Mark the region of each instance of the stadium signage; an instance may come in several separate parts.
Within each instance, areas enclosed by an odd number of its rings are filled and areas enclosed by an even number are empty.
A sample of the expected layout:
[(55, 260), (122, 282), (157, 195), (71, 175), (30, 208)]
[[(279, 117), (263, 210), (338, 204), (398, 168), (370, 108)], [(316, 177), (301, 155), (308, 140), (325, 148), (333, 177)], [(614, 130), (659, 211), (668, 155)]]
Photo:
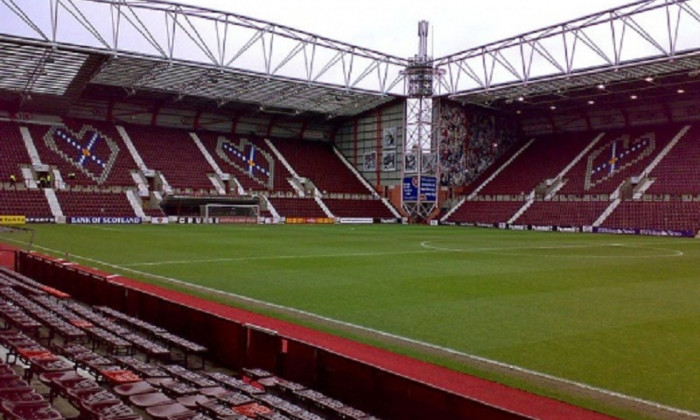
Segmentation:
[(169, 224), (169, 218), (167, 217), (152, 217), (151, 219), (151, 223), (154, 224)]
[(496, 226), (495, 224), (483, 223), (476, 223), (475, 226), (483, 228), (495, 228)]
[(335, 223), (335, 220), (331, 218), (311, 218), (295, 217), (293, 218), (286, 218), (284, 223), (291, 224), (331, 224)]
[(26, 216), (22, 215), (0, 215), (0, 225), (21, 225), (27, 223)]
[(223, 216), (217, 218), (219, 223), (224, 224), (258, 224), (258, 218), (251, 216)]
[(403, 198), (404, 202), (417, 202), (420, 194), (420, 201), (435, 202), (437, 197), (437, 178), (433, 176), (420, 176), (420, 192), (419, 191), (419, 176), (409, 176), (403, 178), (402, 188)]
[(374, 220), (371, 218), (339, 218), (338, 221), (342, 224), (372, 224)]
[(678, 237), (694, 237), (694, 233), (692, 231), (674, 230), (646, 229), (613, 228), (599, 227), (593, 228), (593, 232), (597, 233), (616, 234), (638, 235), (655, 236)]
[(181, 217), (178, 219), (178, 223), (183, 224), (214, 224), (219, 223), (219, 219), (217, 218), (190, 217)]
[(71, 224), (140, 224), (142, 221), (140, 217), (71, 217), (67, 220)]
[(54, 223), (56, 222), (55, 218), (51, 217), (27, 217), (26, 219), (27, 223)]

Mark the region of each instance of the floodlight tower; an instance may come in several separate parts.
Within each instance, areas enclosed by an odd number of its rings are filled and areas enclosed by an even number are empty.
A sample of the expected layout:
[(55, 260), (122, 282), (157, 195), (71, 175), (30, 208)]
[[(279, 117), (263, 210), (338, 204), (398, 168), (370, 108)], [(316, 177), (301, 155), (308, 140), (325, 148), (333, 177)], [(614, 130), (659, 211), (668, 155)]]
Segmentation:
[(405, 130), (403, 150), (402, 181), (402, 206), (413, 221), (425, 221), (438, 205), (439, 153), (435, 126), (433, 122), (433, 105), (432, 100), (434, 79), (440, 76), (440, 72), (433, 68), (432, 58), (428, 54), (427, 46), (428, 36), (428, 21), (420, 21), (418, 25), (419, 47), (418, 54), (409, 59), (409, 63), (403, 72), (407, 81), (408, 97), (406, 101), (405, 119)]

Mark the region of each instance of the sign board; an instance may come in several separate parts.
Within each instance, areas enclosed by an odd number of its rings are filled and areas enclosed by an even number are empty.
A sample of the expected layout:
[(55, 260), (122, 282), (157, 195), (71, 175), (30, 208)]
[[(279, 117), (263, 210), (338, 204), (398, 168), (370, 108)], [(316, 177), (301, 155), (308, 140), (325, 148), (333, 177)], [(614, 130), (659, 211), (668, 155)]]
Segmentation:
[(435, 202), (437, 197), (437, 178), (433, 176), (420, 176), (420, 187), (419, 184), (419, 176), (408, 176), (403, 178), (402, 188), (403, 190), (403, 202), (417, 202), (419, 198), (423, 202)]

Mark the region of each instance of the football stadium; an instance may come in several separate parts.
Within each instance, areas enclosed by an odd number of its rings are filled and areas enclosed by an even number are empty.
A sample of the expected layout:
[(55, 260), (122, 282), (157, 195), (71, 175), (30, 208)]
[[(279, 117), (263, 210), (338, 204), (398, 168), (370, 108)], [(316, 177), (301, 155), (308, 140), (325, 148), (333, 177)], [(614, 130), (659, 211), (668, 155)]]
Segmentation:
[(0, 413), (11, 420), (175, 420), (508, 419), (700, 419), (700, 0), (640, 0), (485, 44), (434, 57), (429, 22), (416, 22), (415, 55), (406, 57), (242, 14), (165, 0), (0, 0)]

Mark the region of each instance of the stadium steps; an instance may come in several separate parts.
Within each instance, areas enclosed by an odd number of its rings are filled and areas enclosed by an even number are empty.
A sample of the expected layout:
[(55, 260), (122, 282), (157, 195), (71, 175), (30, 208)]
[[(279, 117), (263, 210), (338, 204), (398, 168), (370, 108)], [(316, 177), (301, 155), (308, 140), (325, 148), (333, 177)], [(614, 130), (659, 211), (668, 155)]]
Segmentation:
[(128, 189), (126, 192), (126, 196), (128, 200), (134, 211), (135, 215), (143, 219), (146, 218), (146, 215), (141, 204), (141, 201), (133, 189)]
[(598, 218), (593, 224), (594, 227), (598, 227), (602, 225), (621, 203), (621, 201), (618, 197), (618, 199), (613, 200), (610, 204), (606, 209)]
[(462, 197), (458, 202), (458, 203), (451, 208), (441, 219), (442, 222), (446, 222), (467, 200), (467, 198), (466, 197)]
[(53, 216), (58, 220), (64, 217), (64, 214), (61, 207), (56, 194), (54, 190), (49, 188), (45, 188), (44, 193), (45, 195)]
[(535, 139), (531, 139), (524, 145), (515, 153), (500, 167), (495, 171), (480, 185), (467, 197), (467, 200), (473, 200), (483, 188), (484, 188), (504, 170), (514, 161), (526, 150), (531, 146)]
[(535, 191), (533, 190), (528, 196), (527, 200), (523, 206), (506, 222), (510, 224), (514, 223), (518, 218), (519, 218), (531, 207), (534, 202), (535, 198)]
[(222, 181), (224, 173), (200, 140), (196, 133), (190, 131), (189, 135), (207, 162), (212, 168), (215, 174), (213, 177), (210, 173), (208, 177), (217, 191), (221, 195), (228, 195)]
[(274, 145), (268, 138), (264, 140), (265, 143), (275, 156), (283, 165), (285, 167), (295, 180), (299, 180), (300, 178), (299, 174), (298, 174), (287, 160)]
[(558, 188), (554, 189), (547, 195), (547, 199), (551, 199), (564, 185), (566, 182), (565, 177), (570, 170), (583, 159), (600, 140), (606, 135), (602, 132), (597, 135), (569, 164), (557, 175), (557, 179), (561, 181), (559, 182)]
[[(334, 214), (331, 211), (321, 198), (320, 194), (315, 194), (314, 200), (318, 203), (319, 207), (321, 208), (328, 218), (335, 218)], [(316, 190), (317, 192), (318, 193), (318, 190)]]
[(147, 197), (149, 194), (149, 189), (147, 183), (147, 181), (144, 176), (142, 172), (136, 170), (132, 170), (131, 173), (132, 178), (137, 186), (140, 196)]
[(21, 135), (33, 166), (41, 166), (42, 162), (37, 150), (30, 132), (28, 127), (22, 126), (20, 129)]
[(33, 170), (29, 167), (25, 166), (21, 168), (22, 176), (26, 186), (27, 184), (28, 188), (33, 190), (38, 189), (38, 185), (34, 177)]
[(137, 166), (143, 173), (147, 173), (148, 169), (144, 161), (140, 155), (129, 135), (124, 127), (120, 125), (116, 126), (117, 131), (125, 144)]
[[(654, 159), (645, 169), (642, 173), (641, 178), (647, 178), (652, 172), (671, 151), (676, 145), (687, 133), (691, 127), (690, 125), (686, 125), (675, 135), (671, 141)], [(640, 199), (643, 195), (651, 186), (654, 182), (644, 182), (641, 187), (634, 191), (634, 199)]]
[(279, 221), (281, 218), (280, 214), (278, 213), (276, 209), (266, 195), (261, 195), (260, 197), (266, 204), (267, 211), (271, 213), (273, 218), (275, 221)]
[[(379, 194), (375, 190), (363, 176), (359, 172), (338, 149), (334, 144), (332, 147), (332, 149), (335, 154), (340, 160), (348, 169), (372, 195), (372, 196), (379, 199)], [(397, 214), (397, 217), (400, 217), (396, 211), (392, 206), (388, 206), (392, 212)]]
[(381, 198), (381, 200), (384, 204), (389, 210), (396, 218), (400, 218), (402, 217), (400, 213), (398, 211), (390, 202), (387, 198)]

